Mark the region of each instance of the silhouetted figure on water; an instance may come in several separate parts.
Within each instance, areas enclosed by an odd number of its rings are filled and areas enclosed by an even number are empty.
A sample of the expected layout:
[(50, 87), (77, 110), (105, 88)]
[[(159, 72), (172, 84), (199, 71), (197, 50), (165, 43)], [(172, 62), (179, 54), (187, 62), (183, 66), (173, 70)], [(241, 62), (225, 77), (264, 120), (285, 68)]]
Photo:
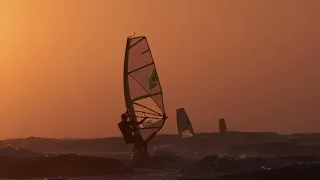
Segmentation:
[(143, 119), (138, 122), (134, 123), (131, 119), (132, 118), (138, 118), (130, 116), (129, 111), (127, 111), (121, 115), (121, 121), (122, 122), (118, 123), (119, 128), (121, 131), (124, 139), (127, 144), (133, 143), (134, 145), (133, 151), (134, 157), (137, 151), (138, 153), (138, 149), (140, 150), (139, 152), (141, 152), (141, 148), (147, 155), (147, 142), (146, 142), (141, 138), (138, 135), (137, 137), (137, 133), (139, 133), (139, 125), (145, 122), (148, 118), (149, 117), (143, 117)]

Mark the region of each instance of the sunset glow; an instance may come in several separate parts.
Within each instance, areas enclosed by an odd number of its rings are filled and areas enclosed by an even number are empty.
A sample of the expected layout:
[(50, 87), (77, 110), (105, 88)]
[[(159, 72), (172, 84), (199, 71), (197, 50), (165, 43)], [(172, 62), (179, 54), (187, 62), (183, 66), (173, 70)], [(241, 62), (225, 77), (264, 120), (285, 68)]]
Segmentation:
[(318, 22), (320, 17), (319, 2), (301, 5), (296, 1), (281, 4), (277, 1), (246, 1), (247, 3), (220, 1), (139, 1), (105, 1), (101, 0), (89, 1), (40, 0), (20, 1), (2, 0), (0, 4), (0, 138), (35, 136), (48, 137), (98, 137), (121, 136), (117, 126), (120, 116), (125, 110), (122, 79), (124, 54), (126, 38), (134, 33), (147, 36), (156, 63), (164, 94), (165, 107), (169, 118), (161, 133), (177, 133), (175, 114), (177, 108), (184, 107), (188, 113), (196, 132), (218, 131), (218, 118), (225, 117), (230, 130), (247, 131), (276, 131), (281, 133), (304, 132), (316, 132), (320, 130), (320, 60), (320, 26)]

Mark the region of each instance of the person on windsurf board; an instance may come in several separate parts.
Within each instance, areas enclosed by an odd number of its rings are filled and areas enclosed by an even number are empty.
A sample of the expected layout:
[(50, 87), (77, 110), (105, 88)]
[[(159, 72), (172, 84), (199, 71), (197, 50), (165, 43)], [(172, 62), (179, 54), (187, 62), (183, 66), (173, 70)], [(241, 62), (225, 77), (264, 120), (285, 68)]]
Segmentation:
[[(128, 109), (126, 112), (121, 115), (121, 120), (118, 124), (118, 126), (120, 130), (122, 133), (124, 139), (127, 144), (134, 143), (134, 131), (139, 130), (132, 126), (132, 122), (130, 120), (130, 115)], [(138, 126), (146, 121), (147, 118), (148, 120), (148, 117), (144, 117), (141, 121), (136, 123)]]
[(123, 83), (125, 102), (127, 112), (121, 115), (121, 120), (118, 124), (120, 130), (126, 143), (134, 144), (134, 151), (136, 154), (135, 160), (147, 160), (149, 156), (147, 150), (148, 144), (162, 128), (167, 118), (166, 116), (163, 99), (163, 94), (156, 68), (146, 36), (139, 36), (131, 37), (133, 36), (127, 38), (125, 53), (123, 73)]

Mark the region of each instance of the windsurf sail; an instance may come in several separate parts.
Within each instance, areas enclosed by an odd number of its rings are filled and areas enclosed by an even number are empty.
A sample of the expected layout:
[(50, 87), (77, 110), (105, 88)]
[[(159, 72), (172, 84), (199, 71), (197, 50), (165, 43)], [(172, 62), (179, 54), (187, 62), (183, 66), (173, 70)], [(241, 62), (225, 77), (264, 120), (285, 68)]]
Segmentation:
[(146, 36), (141, 36), (139, 37), (128, 37), (125, 51), (124, 70), (124, 91), (126, 106), (130, 116), (130, 120), (135, 127), (133, 127), (135, 136), (137, 136), (146, 142), (150, 141), (163, 126), (167, 118), (165, 114), (165, 110), (163, 100), (163, 93), (157, 71)]
[(188, 116), (184, 108), (179, 108), (181, 109), (177, 109), (177, 123), (178, 131), (179, 135), (183, 138), (189, 137), (193, 137), (194, 135), (194, 131), (192, 125)]
[(228, 132), (226, 123), (224, 118), (220, 118), (222, 119), (219, 119), (219, 127), (220, 133), (224, 133)]

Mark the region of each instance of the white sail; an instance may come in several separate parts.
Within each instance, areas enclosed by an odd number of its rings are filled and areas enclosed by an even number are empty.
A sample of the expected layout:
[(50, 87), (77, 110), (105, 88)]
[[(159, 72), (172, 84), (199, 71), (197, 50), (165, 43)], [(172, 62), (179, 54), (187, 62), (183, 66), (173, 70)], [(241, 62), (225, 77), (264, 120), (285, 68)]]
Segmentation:
[(184, 108), (180, 108), (178, 109), (177, 110), (177, 123), (178, 131), (179, 135), (183, 138), (189, 137), (193, 137), (194, 135), (194, 131), (192, 125), (188, 116)]

